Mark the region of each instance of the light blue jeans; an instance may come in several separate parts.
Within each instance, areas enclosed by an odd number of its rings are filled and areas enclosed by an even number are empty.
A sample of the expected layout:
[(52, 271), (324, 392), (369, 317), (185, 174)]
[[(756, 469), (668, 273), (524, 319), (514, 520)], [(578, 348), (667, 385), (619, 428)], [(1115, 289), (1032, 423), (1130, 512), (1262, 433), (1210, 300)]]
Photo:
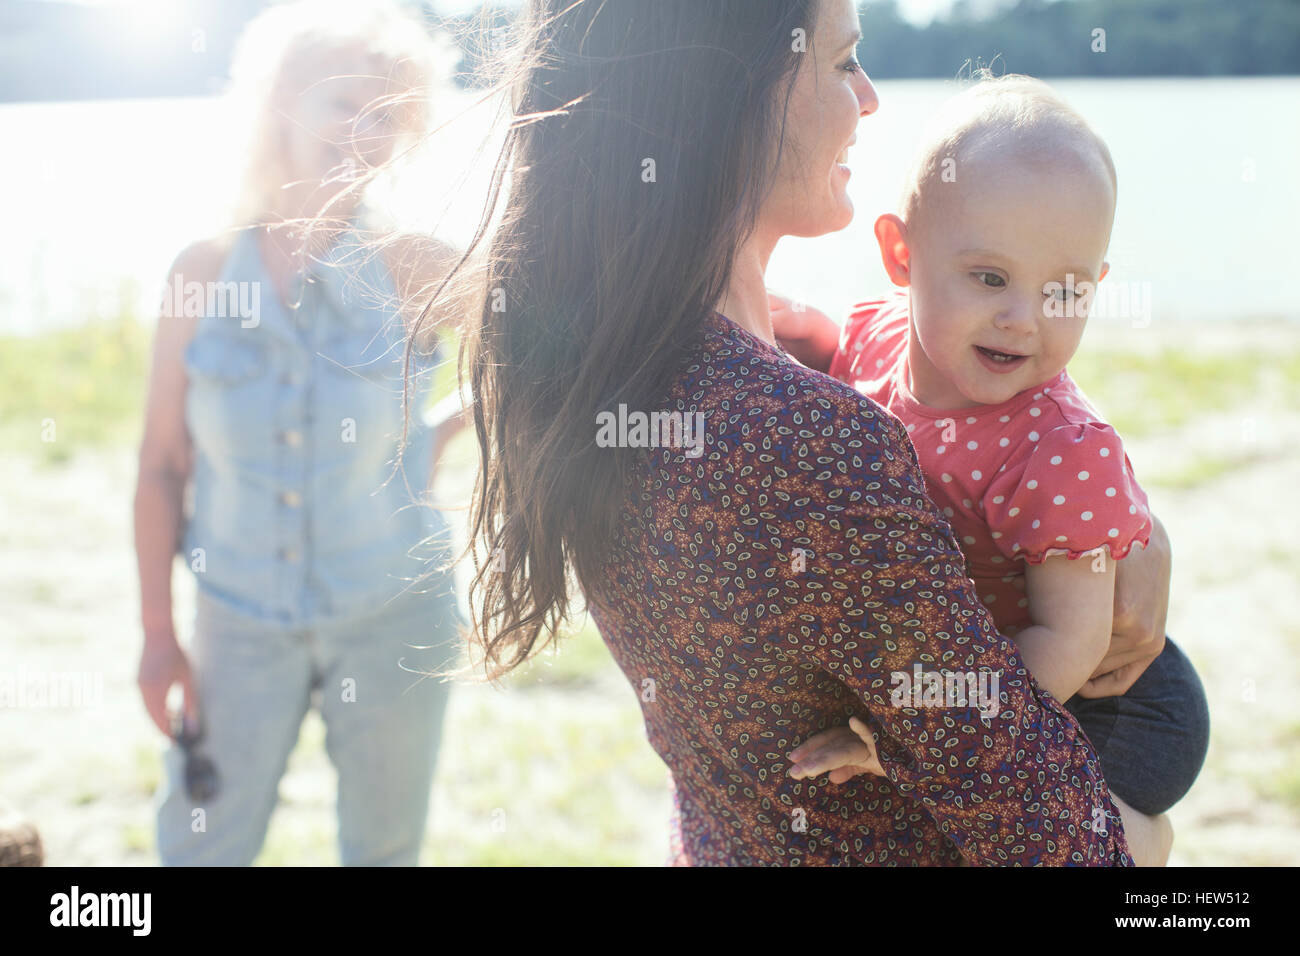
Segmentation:
[(184, 751), (172, 744), (164, 755), (165, 776), (155, 801), (158, 851), (163, 865), (243, 866), (251, 863), (261, 849), (286, 765), (316, 687), (326, 730), (326, 750), (338, 773), (337, 813), (340, 860), (345, 865), (416, 865), (428, 815), (429, 799), (450, 683), (411, 672), (444, 669), (457, 663), (461, 618), (452, 593), (408, 594), (366, 616), (311, 629), (294, 630), (236, 612), (199, 592), (191, 660), (202, 713), (205, 736), (196, 750), (214, 762), (219, 779), (217, 792), (198, 815), (184, 785)]

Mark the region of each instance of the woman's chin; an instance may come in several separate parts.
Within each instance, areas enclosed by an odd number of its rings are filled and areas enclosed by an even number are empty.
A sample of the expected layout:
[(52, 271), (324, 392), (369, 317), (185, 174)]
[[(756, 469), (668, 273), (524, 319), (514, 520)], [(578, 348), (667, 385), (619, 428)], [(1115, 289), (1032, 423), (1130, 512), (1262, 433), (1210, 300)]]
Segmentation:
[(839, 231), (847, 227), (853, 219), (855, 210), (852, 202), (842, 190), (834, 190), (825, 202), (814, 208), (804, 208), (795, 219), (788, 221), (785, 230), (780, 234), (807, 238), (816, 237)]
[(845, 228), (852, 222), (855, 212), (854, 206), (851, 200), (843, 190), (837, 190), (833, 193), (825, 213), (818, 217), (818, 224), (820, 228), (812, 235), (821, 235), (839, 231)]
[(851, 223), (855, 213), (853, 202), (846, 193), (841, 191), (836, 196), (835, 210), (832, 217), (834, 223), (827, 231), (837, 231), (845, 228)]

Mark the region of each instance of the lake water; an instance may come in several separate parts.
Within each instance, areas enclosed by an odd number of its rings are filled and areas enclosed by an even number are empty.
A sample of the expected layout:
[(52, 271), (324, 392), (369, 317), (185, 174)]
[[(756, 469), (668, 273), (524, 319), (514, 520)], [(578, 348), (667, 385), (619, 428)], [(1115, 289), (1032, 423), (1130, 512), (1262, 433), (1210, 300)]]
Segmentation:
[[(1300, 201), (1300, 77), (1268, 78), (1061, 80), (1052, 83), (1106, 138), (1119, 172), (1119, 204), (1110, 253), (1111, 273), (1102, 286), (1149, 297), (1151, 322), (1272, 317), (1300, 320), (1300, 301), (1293, 293)], [(211, 99), (0, 105), (6, 148), (0, 158), (7, 224), (0, 236), (0, 331), (24, 333), (115, 313), (124, 300), (148, 312), (169, 263), (182, 246), (220, 225), (224, 191), (238, 165), (236, 139), (219, 103)], [(889, 291), (870, 226), (877, 215), (892, 209), (922, 121), (956, 88), (946, 81), (877, 81), (881, 109), (862, 122), (849, 161), (855, 171), (848, 187), (858, 213), (847, 230), (815, 239), (784, 239), (770, 264), (768, 285), (836, 313), (857, 299)], [(408, 173), (386, 202), (411, 227), (432, 227), (451, 242), (465, 242), (472, 233), (486, 180), (486, 161), (473, 161), (489, 123), (483, 111), (465, 110), (473, 97), (457, 92), (441, 100), (441, 118), (462, 114)]]

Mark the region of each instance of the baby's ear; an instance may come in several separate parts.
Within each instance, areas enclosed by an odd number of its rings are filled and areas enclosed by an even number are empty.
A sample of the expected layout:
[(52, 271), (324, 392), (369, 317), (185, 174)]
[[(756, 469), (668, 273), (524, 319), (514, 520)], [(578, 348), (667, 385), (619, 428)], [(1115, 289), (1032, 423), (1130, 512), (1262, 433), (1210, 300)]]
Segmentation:
[(1105, 278), (1108, 273), (1109, 269), (1109, 263), (1104, 261), (1102, 264), (1100, 273), (1097, 281), (1099, 282)]
[(910, 286), (910, 255), (907, 243), (907, 225), (895, 214), (883, 214), (875, 221), (874, 231), (878, 242), (885, 271), (894, 284), (901, 287)]

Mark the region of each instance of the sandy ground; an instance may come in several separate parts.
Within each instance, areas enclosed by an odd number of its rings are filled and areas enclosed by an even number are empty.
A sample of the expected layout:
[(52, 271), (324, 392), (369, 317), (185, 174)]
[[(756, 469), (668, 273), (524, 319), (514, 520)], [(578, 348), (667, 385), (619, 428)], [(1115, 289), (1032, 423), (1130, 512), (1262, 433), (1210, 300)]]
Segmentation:
[[(1176, 833), (1174, 865), (1300, 864), (1300, 625), (1292, 615), (1300, 581), (1300, 543), (1291, 495), (1300, 484), (1300, 412), (1262, 395), (1239, 407), (1215, 409), (1175, 432), (1125, 441), (1131, 460), (1174, 544), (1174, 575), (1168, 631), (1192, 657), (1206, 683), (1214, 734), (1206, 767), (1191, 794), (1170, 812)], [(151, 799), (158, 778), (160, 737), (145, 716), (134, 682), (140, 640), (130, 514), (135, 454), (130, 449), (81, 453), (55, 469), (10, 456), (0, 478), (0, 671), (87, 672), (92, 699), (81, 706), (0, 708), (0, 796), (32, 817), (41, 829), (51, 865), (154, 864)], [(576, 683), (553, 682), (507, 691), (466, 685), (453, 694), (425, 862), (662, 862), (665, 846), (666, 792), (658, 761), (645, 743), (632, 693), (612, 665)], [(324, 729), (312, 714), (280, 788), (282, 796), (261, 863), (333, 863), (333, 773), (320, 745)], [(1215, 352), (1261, 341), (1296, 349), (1296, 329), (1161, 331), (1163, 338)], [(1231, 457), (1237, 464), (1188, 487), (1156, 481), (1210, 455)], [(177, 570), (178, 621), (184, 634), (192, 612), (192, 584)], [(510, 803), (509, 831), (492, 828), (492, 809)], [(464, 447), (460, 467), (439, 485), (446, 491), (464, 478)], [(485, 745), (483, 727), (509, 752), (501, 758)], [(1141, 349), (1161, 340), (1149, 329), (1130, 344)], [(1125, 343), (1124, 332), (1111, 330), (1106, 344)]]

